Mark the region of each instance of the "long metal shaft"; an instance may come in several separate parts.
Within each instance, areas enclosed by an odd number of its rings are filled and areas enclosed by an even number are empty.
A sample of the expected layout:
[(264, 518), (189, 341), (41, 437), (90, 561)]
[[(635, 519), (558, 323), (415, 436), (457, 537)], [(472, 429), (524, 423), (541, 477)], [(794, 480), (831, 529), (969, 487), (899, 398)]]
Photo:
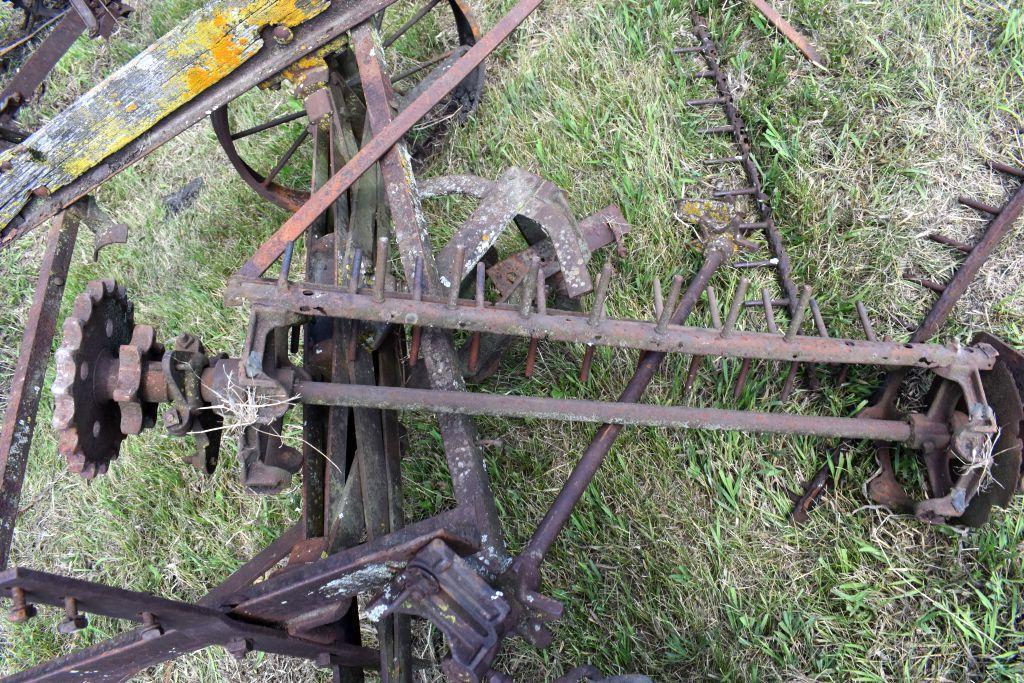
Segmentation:
[(897, 420), (875, 420), (703, 408), (596, 401), (391, 387), (313, 382), (297, 382), (294, 387), (295, 398), (304, 405), (344, 406), (387, 410), (420, 411), (442, 414), (476, 415), (599, 423), (620, 426), (643, 426), (694, 429), (725, 430), (781, 434), (800, 434), (896, 442), (909, 442), (913, 435), (909, 422)]
[(231, 304), (246, 301), (254, 306), (283, 306), (309, 315), (497, 334), (552, 341), (707, 356), (733, 357), (795, 362), (860, 364), (897, 367), (945, 367), (956, 365), (991, 369), (994, 359), (980, 349), (792, 335), (784, 336), (777, 333), (732, 332), (725, 336), (719, 330), (673, 325), (661, 325), (646, 321), (617, 320), (599, 317), (594, 323), (587, 314), (569, 311), (530, 312), (525, 316), (514, 306), (499, 304), (482, 307), (470, 300), (459, 300), (454, 307), (440, 296), (417, 299), (409, 293), (386, 292), (386, 305), (376, 302), (370, 289), (354, 294), (342, 288), (309, 284), (291, 284), (283, 291), (274, 281), (259, 279), (235, 279), (229, 284), (227, 298)]

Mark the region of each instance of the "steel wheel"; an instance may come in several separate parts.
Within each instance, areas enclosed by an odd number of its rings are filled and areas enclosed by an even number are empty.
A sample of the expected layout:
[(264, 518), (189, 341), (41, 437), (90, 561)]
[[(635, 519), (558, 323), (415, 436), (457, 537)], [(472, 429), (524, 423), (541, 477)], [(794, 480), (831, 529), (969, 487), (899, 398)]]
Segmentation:
[[(294, 95), (261, 123), (244, 127), (235, 124), (231, 109), (240, 109), (248, 93), (234, 103), (215, 110), (210, 117), (218, 140), (233, 167), (243, 180), (262, 197), (288, 211), (296, 211), (309, 197), (306, 172), (309, 166), (301, 151), (310, 137), (306, 126), (306, 113)], [(387, 64), (395, 90), (395, 106), (400, 109), (447, 69), (448, 65), (477, 41), (479, 31), (473, 14), (465, 0), (426, 0), (426, 2), (398, 2), (378, 17)], [(414, 159), (420, 163), (429, 158), (452, 125), (466, 119), (478, 105), (484, 82), (484, 68), (482, 65), (406, 137)], [(276, 134), (279, 139), (282, 130), (288, 130), (291, 142), (283, 147), (273, 167), (260, 169), (260, 164), (251, 160), (256, 157), (254, 145), (263, 150), (268, 138)], [(343, 68), (347, 57), (342, 51), (328, 58)], [(359, 91), (358, 76), (347, 78), (347, 85)]]

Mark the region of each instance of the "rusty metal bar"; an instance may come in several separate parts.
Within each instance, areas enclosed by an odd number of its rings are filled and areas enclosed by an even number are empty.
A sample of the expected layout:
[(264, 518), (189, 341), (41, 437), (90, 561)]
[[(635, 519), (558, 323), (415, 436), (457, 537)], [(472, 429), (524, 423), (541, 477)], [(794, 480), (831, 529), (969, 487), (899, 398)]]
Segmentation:
[(44, 377), (50, 356), (68, 270), (73, 255), (80, 223), (80, 214), (74, 208), (60, 214), (53, 220), (47, 236), (47, 244), (41, 264), (32, 305), (28, 317), (13, 378), (0, 438), (0, 482), (0, 570), (7, 568), (24, 477), (33, 436)]
[(267, 240), (239, 270), (240, 274), (253, 277), (262, 274), (282, 253), (287, 243), (295, 239), (344, 192), (391, 149), (432, 109), (438, 104), (467, 77), (541, 4), (542, 0), (521, 0), (520, 2), (428, 88), (380, 130), (376, 131), (374, 137), (340, 170), (326, 183), (311, 195), (310, 199)]
[(691, 429), (728, 430), (782, 434), (800, 434), (898, 442), (911, 442), (913, 435), (910, 423), (898, 420), (873, 420), (703, 408), (511, 395), (310, 382), (297, 382), (293, 390), (302, 404), (341, 406), (450, 414), (539, 419), (606, 424)]
[(269, 279), (233, 278), (227, 287), (226, 299), (230, 305), (246, 301), (255, 306), (285, 307), (304, 314), (415, 326), (500, 334), (541, 340), (635, 349), (656, 352), (725, 357), (753, 358), (767, 360), (931, 368), (957, 365), (981, 369), (990, 369), (995, 360), (982, 349), (948, 347), (939, 345), (853, 340), (796, 335), (789, 341), (781, 334), (733, 331), (727, 336), (717, 330), (668, 324), (660, 334), (658, 322), (605, 319), (592, 323), (589, 314), (567, 311), (538, 312), (523, 317), (517, 307), (498, 303), (480, 309), (474, 300), (459, 300), (455, 310), (449, 309), (445, 298), (426, 296), (420, 302), (401, 292), (389, 293), (385, 305), (375, 303), (371, 291), (364, 289), (355, 295), (335, 286), (293, 283), (283, 292)]

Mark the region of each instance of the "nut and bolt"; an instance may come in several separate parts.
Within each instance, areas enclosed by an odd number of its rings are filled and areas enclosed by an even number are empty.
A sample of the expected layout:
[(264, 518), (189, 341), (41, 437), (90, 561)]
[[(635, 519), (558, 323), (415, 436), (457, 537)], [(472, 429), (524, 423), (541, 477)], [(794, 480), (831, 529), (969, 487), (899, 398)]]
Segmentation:
[(65, 616), (57, 627), (58, 632), (65, 635), (71, 634), (82, 630), (87, 627), (88, 623), (87, 617), (79, 613), (76, 598), (72, 597), (64, 597), (64, 604)]
[(294, 37), (293, 31), (288, 27), (283, 25), (279, 25), (274, 27), (271, 34), (275, 42), (280, 45), (286, 45), (293, 41)]
[(13, 607), (8, 614), (8, 620), (13, 623), (22, 623), (37, 615), (37, 610), (35, 606), (26, 602), (25, 592), (23, 588), (19, 587), (15, 587), (11, 589), (11, 597), (13, 601)]

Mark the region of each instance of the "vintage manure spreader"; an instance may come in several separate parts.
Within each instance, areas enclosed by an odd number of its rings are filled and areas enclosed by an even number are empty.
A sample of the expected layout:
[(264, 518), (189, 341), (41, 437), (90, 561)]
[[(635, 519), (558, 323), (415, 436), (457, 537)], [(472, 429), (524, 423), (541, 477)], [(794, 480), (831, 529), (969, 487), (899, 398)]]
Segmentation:
[[(610, 258), (594, 280), (589, 265), (596, 251), (622, 242), (630, 227), (614, 206), (577, 219), (561, 188), (515, 167), (495, 179), (458, 175), (417, 181), (414, 168), (447, 127), (476, 108), (483, 84), (483, 61), (540, 3), (522, 0), (484, 36), (462, 0), (408, 6), (382, 0), (222, 0), (206, 7), (0, 158), (0, 214), (5, 244), (54, 218), (0, 443), (3, 466), (0, 539), (5, 567), (41, 388), (72, 248), (82, 221), (119, 232), (82, 198), (103, 181), (209, 114), (230, 162), (256, 193), (293, 213), (227, 283), (226, 302), (250, 310), (243, 348), (210, 352), (196, 336), (183, 333), (164, 346), (151, 326), (136, 324), (127, 292), (113, 280), (95, 280), (76, 298), (56, 356), (54, 429), (70, 469), (90, 479), (115, 466), (122, 441), (156, 425), (195, 444), (190, 464), (207, 473), (216, 468), (225, 426), (237, 433), (241, 481), (256, 494), (278, 494), (298, 477), (303, 495), (301, 520), (194, 604), (28, 569), (9, 569), (0, 576), (15, 622), (32, 618), (35, 602), (63, 606), (62, 634), (82, 629), (88, 612), (136, 624), (120, 636), (10, 677), (12, 681), (119, 680), (185, 653), (218, 644), (239, 657), (257, 650), (313, 660), (346, 682), (376, 670), (384, 680), (412, 680), (411, 616), (431, 621), (450, 642), (443, 670), (452, 681), (508, 681), (491, 667), (504, 640), (514, 635), (543, 648), (564, 606), (541, 592), (541, 563), (623, 428), (637, 426), (822, 435), (916, 448), (928, 468), (930, 496), (907, 503), (925, 521), (978, 524), (1015, 492), (1020, 475), (1021, 363), (1014, 352), (988, 336), (971, 346), (876, 341), (830, 338), (810, 289), (793, 287), (781, 328), (770, 291), (757, 297), (768, 331), (743, 331), (748, 280), (721, 306), (711, 280), (739, 254), (764, 248), (751, 234), (764, 228), (729, 212), (723, 220), (701, 217), (704, 263), (689, 281), (678, 275), (653, 287), (650, 320), (617, 319), (604, 306), (615, 280)], [(668, 354), (781, 363), (784, 368), (866, 365), (932, 374), (934, 389), (924, 412), (881, 411), (852, 418), (638, 403)], [(521, 553), (510, 555), (489, 483), (474, 414), (589, 422), (602, 425)], [(468, 390), (466, 380), (484, 382), (513, 343), (527, 345), (525, 373), (530, 376), (540, 343), (584, 346), (581, 374), (587, 376), (596, 345), (641, 351), (637, 370), (616, 402), (497, 395)], [(400, 482), (404, 442), (400, 417), (405, 410), (436, 414), (451, 479), (452, 506), (427, 520), (406, 521)], [(240, 130), (232, 127), (231, 102), (253, 88), (281, 84), (303, 105), (300, 111)], [(301, 118), (304, 130), (272, 169), (254, 169), (238, 141)], [(421, 204), (448, 195), (468, 196), (478, 203), (447, 244), (435, 245)], [(392, 49), (425, 22), (439, 22), (451, 44), (412, 64)], [(312, 147), (311, 187), (289, 187), (282, 173), (305, 143)], [(517, 253), (499, 253), (500, 239), (514, 225), (529, 246)], [(285, 419), (301, 410), (302, 440), (294, 446), (282, 438)], [(709, 307), (712, 328), (685, 325), (698, 304)], [(376, 623), (376, 643), (361, 642), (360, 615)], [(592, 667), (580, 667), (563, 680), (599, 679)]]

